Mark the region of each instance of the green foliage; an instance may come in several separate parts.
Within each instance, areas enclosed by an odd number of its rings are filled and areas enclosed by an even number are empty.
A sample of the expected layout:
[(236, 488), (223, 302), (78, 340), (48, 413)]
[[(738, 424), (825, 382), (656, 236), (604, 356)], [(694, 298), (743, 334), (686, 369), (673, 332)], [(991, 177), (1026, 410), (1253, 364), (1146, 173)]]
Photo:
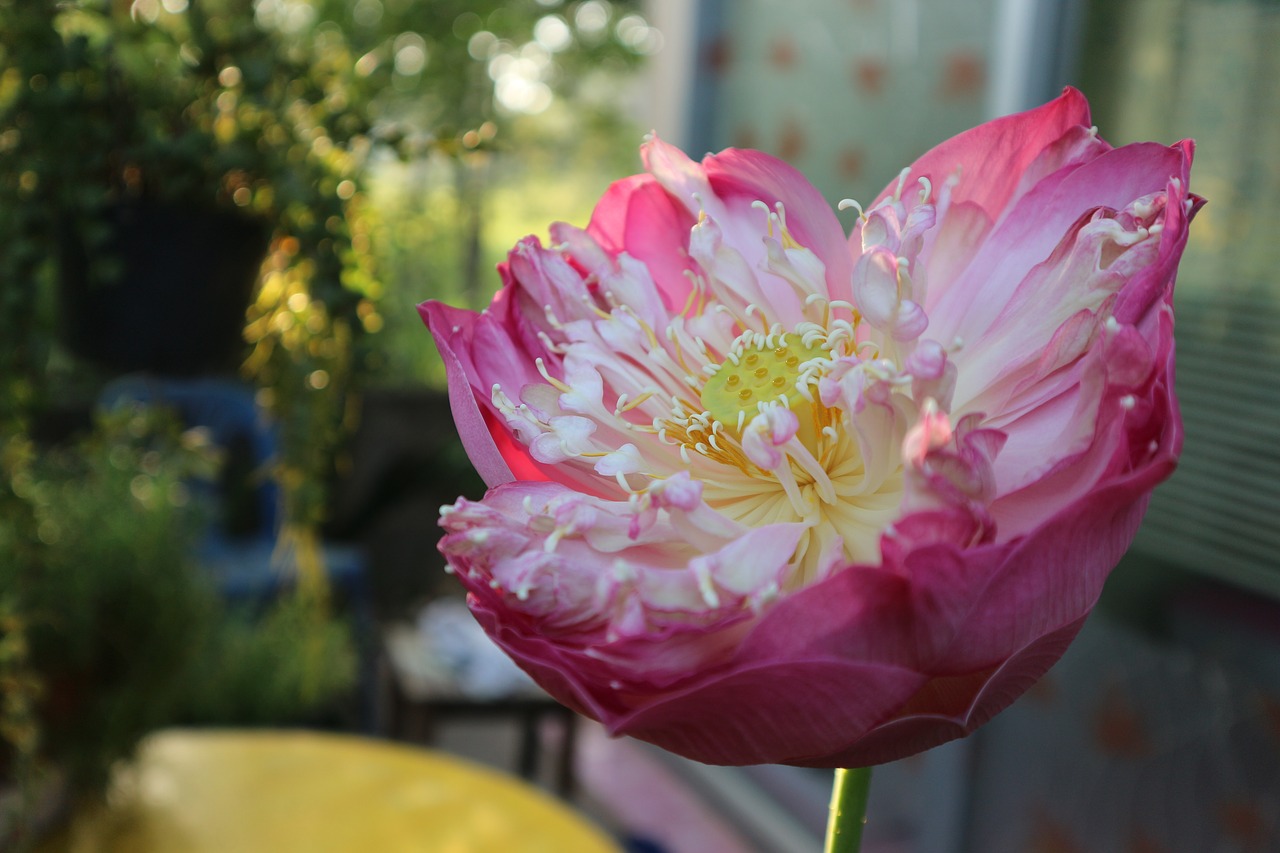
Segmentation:
[(14, 623), (20, 620), (27, 645), (27, 661), (43, 683), (40, 711), (42, 753), (64, 764), (74, 779), (89, 786), (99, 784), (111, 760), (127, 753), (139, 736), (167, 719), (166, 691), (187, 663), (189, 632), (208, 618), (208, 593), (197, 583), (186, 560), (198, 520), (185, 480), (211, 463), (197, 436), (161, 430), (149, 415), (125, 414), (103, 421), (102, 428), (77, 448), (39, 452), (13, 438), (5, 449), (4, 504), (18, 511), (0, 515), (0, 588), (6, 591)]
[[(401, 144), (401, 153), (413, 158), (430, 149), (451, 153), (501, 145), (507, 130), (525, 112), (541, 112), (540, 106), (549, 103), (538, 84), (582, 114), (617, 121), (617, 104), (606, 94), (603, 98), (590, 92), (602, 74), (615, 77), (638, 66), (650, 46), (635, 36), (647, 28), (634, 0), (555, 2), (528, 0), (432, 0), (423, 3), (400, 0), (315, 0), (316, 29), (341, 31), (352, 54), (360, 57), (355, 69), (375, 93), (370, 110), (386, 125), (383, 137)], [(506, 99), (498, 92), (508, 71), (530, 83)], [(274, 0), (261, 6), (281, 10), (301, 4)], [(486, 122), (496, 123), (492, 132), (480, 132)]]
[[(440, 373), (411, 305), (432, 293), (478, 305), (496, 279), (489, 271), (529, 223), (569, 214), (582, 222), (609, 178), (633, 168), (635, 133), (621, 128), (614, 81), (644, 58), (635, 2), (519, 0), (193, 0), (179, 4), (153, 0), (0, 0), (0, 472), (0, 767), (17, 772), (37, 761), (61, 761), (82, 787), (94, 787), (145, 731), (174, 722), (258, 723), (298, 720), (351, 683), (355, 666), (348, 627), (327, 618), (322, 591), (308, 586), (256, 617), (228, 612), (191, 560), (193, 538), (206, 520), (191, 479), (215, 467), (206, 447), (150, 414), (128, 413), (100, 423), (88, 438), (61, 449), (38, 448), (26, 435), (33, 418), (81, 382), (87, 400), (98, 377), (57, 345), (58, 270), (70, 244), (85, 247), (96, 286), (111, 287), (121, 273), (105, 211), (139, 200), (237, 211), (261, 220), (272, 237), (245, 329), (247, 368), (280, 424), (282, 449), (273, 473), (283, 487), (287, 536), (302, 580), (319, 572), (314, 530), (323, 519), (329, 474), (346, 426), (349, 389), (372, 372), (417, 380)], [(377, 193), (366, 190), (366, 178), (378, 149), (384, 183)], [(390, 318), (379, 307), (388, 290), (397, 302)]]
[(378, 327), (377, 294), (362, 203), (360, 168), (371, 145), (367, 87), (340, 32), (320, 27), (297, 33), (262, 24), (251, 0), (200, 0), (172, 13), (158, 2), (112, 3), (107, 0), (0, 0), (0, 31), (7, 33), (0, 93), (0, 245), (0, 337), (8, 343), (0, 357), (0, 423), (16, 423), (53, 390), (51, 292), (68, 245), (80, 246), (90, 260), (90, 286), (110, 286), (120, 273), (120, 260), (111, 254), (110, 208), (137, 200), (236, 210), (264, 221), (273, 238), (266, 268), (286, 284), (262, 288), (245, 335), (254, 349), (246, 369), (265, 389), (282, 426), (281, 479), (291, 524), (313, 527), (322, 518), (329, 459), (341, 436), (346, 394), (362, 331)]
[[(369, 360), (376, 368), (370, 381), (397, 384), (423, 383), (441, 388), (446, 384), (443, 364), (413, 305), (430, 298), (478, 309), (486, 305), (501, 281), (495, 270), (517, 241), (533, 233), (545, 241), (547, 224), (560, 219), (584, 227), (595, 203), (612, 180), (635, 170), (639, 133), (625, 128), (607, 133), (556, 136), (553, 140), (534, 139), (519, 158), (494, 153), (483, 167), (484, 190), (478, 199), (460, 195), (452, 170), (468, 167), (440, 157), (423, 161), (383, 164), (370, 182), (369, 196), (383, 220), (374, 248), (385, 291), (385, 327), (372, 343), (377, 345)], [(466, 227), (469, 204), (478, 206), (484, 223), (475, 264), (476, 281), (466, 281)], [(521, 126), (514, 133), (526, 137), (537, 131)]]
[[(377, 161), (370, 170), (369, 197), (381, 220), (373, 246), (383, 287), (383, 331), (371, 341), (366, 363), (374, 382), (444, 384), (443, 366), (412, 305), (429, 297), (480, 309), (500, 283), (494, 269), (517, 240), (559, 218), (585, 225), (593, 203), (611, 180), (635, 171), (640, 131), (624, 119), (620, 94), (653, 45), (643, 39), (654, 37), (633, 2), (538, 2), (534, 0), (408, 3), (391, 0), (361, 0), (355, 3), (319, 2), (319, 19), (343, 28), (362, 71), (378, 93), (370, 107), (378, 139), (393, 143), (401, 162)], [(403, 73), (399, 55), (416, 51), (426, 60), (412, 73)]]
[(179, 432), (164, 414), (142, 408), (103, 415), (93, 433), (71, 447), (38, 449), (23, 438), (10, 437), (0, 451), (0, 628), (0, 680), (7, 686), (0, 710), (0, 756), (10, 754), (16, 774), (32, 773), (34, 759), (54, 761), (66, 770), (77, 789), (94, 790), (103, 783), (113, 761), (128, 755), (143, 734), (179, 722), (257, 723), (305, 720), (315, 709), (349, 687), (355, 675), (348, 628), (330, 618), (317, 602), (300, 596), (284, 597), (257, 620), (228, 612), (193, 559), (193, 544), (210, 514), (199, 498), (198, 482), (212, 477), (219, 462), (200, 430)]
[(192, 656), (201, 661), (201, 668), (189, 670), (174, 717), (183, 724), (266, 725), (303, 720), (308, 712), (350, 688), (356, 678), (356, 660), (348, 625), (328, 618), (322, 609), (302, 595), (283, 598), (261, 617), (232, 612), (196, 640)]

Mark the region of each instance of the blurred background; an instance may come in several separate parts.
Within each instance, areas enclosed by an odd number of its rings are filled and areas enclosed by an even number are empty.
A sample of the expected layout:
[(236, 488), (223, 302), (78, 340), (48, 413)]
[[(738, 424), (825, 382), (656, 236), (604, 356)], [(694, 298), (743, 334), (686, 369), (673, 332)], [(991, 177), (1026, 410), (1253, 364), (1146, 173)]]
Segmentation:
[(650, 128), (695, 156), (732, 145), (764, 149), (800, 167), (830, 199), (869, 199), (931, 145), (989, 118), (1044, 103), (1068, 83), (1083, 89), (1109, 142), (1198, 140), (1193, 189), (1207, 198), (1180, 272), (1178, 389), (1187, 426), (1183, 465), (1154, 498), (1146, 524), (1076, 646), (1036, 689), (974, 737), (876, 771), (865, 849), (903, 852), (1280, 851), (1280, 278), (1280, 56), (1280, 2), (1259, 0), (448, 0), (0, 0), (0, 845), (68, 849), (79, 817), (111, 800), (111, 778), (151, 732), (177, 727), (357, 733), (440, 749), (526, 776), (632, 851), (818, 850), (831, 775), (785, 767), (707, 768), (604, 735), (549, 703), (473, 631), (435, 549), (439, 505), (484, 492), (454, 436), (439, 358), (413, 307), (429, 297), (480, 309), (500, 284), (493, 268), (517, 240), (559, 219), (582, 225), (608, 182), (638, 171), (638, 142)]

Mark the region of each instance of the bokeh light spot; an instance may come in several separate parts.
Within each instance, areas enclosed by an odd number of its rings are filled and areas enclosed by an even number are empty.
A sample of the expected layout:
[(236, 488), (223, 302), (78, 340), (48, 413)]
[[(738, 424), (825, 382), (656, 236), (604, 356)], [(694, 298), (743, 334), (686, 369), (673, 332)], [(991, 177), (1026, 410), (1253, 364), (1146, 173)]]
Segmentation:
[(551, 53), (559, 52), (569, 47), (572, 41), (572, 33), (568, 25), (560, 15), (548, 15), (538, 19), (533, 31), (536, 42)]
[(610, 9), (609, 5), (601, 0), (589, 0), (578, 7), (574, 18), (576, 27), (585, 34), (594, 35), (600, 34), (608, 24)]
[(468, 53), (473, 59), (482, 60), (491, 57), (499, 45), (499, 41), (496, 35), (486, 30), (481, 30), (468, 39)]
[(358, 0), (352, 9), (352, 19), (358, 25), (366, 27), (372, 27), (377, 25), (383, 16), (383, 7), (380, 0)]

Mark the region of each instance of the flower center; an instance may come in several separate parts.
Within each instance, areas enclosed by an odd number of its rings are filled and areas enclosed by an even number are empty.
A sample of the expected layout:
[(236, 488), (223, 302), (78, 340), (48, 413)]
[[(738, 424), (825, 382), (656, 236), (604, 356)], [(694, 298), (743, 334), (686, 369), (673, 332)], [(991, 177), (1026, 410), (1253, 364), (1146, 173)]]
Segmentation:
[(796, 412), (802, 423), (812, 419), (809, 409), (812, 394), (803, 387), (808, 383), (802, 369), (813, 359), (825, 358), (828, 354), (816, 345), (806, 346), (801, 337), (793, 333), (781, 335), (760, 335), (748, 341), (740, 339), (705, 384), (700, 395), (702, 406), (712, 417), (741, 434), (743, 424), (757, 413), (762, 405), (779, 402)]

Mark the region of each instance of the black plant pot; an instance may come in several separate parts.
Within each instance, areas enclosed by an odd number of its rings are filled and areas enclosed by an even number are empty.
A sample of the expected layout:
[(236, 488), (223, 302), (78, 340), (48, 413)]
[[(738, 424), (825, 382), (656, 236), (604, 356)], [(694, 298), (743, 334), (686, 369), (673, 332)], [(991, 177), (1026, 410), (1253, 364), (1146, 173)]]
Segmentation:
[[(268, 243), (269, 231), (265, 223), (222, 210), (192, 208), (141, 201), (114, 205), (105, 213), (110, 236), (100, 250), (89, 251), (82, 233), (63, 234), (60, 281), (63, 340), (75, 354), (111, 369), (125, 372), (140, 371), (176, 376), (216, 373), (234, 368), (242, 347), (241, 335), (245, 314)], [(103, 259), (117, 263), (118, 275), (107, 276), (102, 273)]]

